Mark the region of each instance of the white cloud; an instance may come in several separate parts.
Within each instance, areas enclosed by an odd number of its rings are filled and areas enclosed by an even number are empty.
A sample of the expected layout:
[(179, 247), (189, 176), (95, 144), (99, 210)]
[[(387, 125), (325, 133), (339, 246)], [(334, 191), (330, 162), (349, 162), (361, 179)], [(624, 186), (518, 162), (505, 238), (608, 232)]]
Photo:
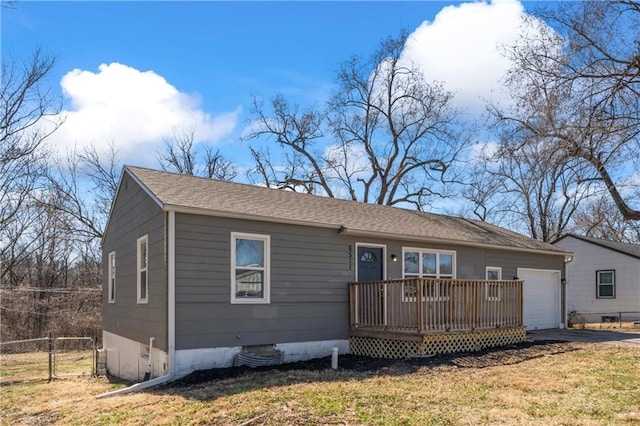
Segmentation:
[(65, 122), (51, 137), (51, 142), (60, 153), (76, 147), (92, 145), (100, 151), (112, 142), (124, 162), (155, 166), (156, 152), (162, 149), (162, 139), (177, 129), (195, 129), (195, 142), (208, 141), (215, 142), (231, 132), (235, 127), (241, 108), (214, 117), (201, 109), (197, 97), (181, 92), (159, 75), (152, 71), (143, 72), (122, 63), (100, 64), (97, 73), (76, 69), (67, 73), (61, 80), (63, 95), (69, 100), (71, 108), (62, 112)]
[(482, 164), (483, 161), (496, 162), (498, 161), (495, 157), (499, 147), (499, 143), (496, 141), (488, 141), (486, 142), (478, 142), (474, 144), (470, 147), (468, 161), (473, 165), (478, 164)]
[(465, 108), (474, 115), (479, 115), (484, 109), (484, 100), (503, 100), (498, 82), (510, 67), (510, 61), (499, 52), (505, 46), (512, 46), (524, 31), (531, 31), (523, 19), (525, 14), (522, 4), (517, 0), (495, 0), (491, 2), (476, 2), (444, 7), (431, 22), (426, 21), (411, 34), (404, 50), (405, 58), (415, 61), (422, 69), (428, 81), (443, 81), (447, 89), (456, 92), (455, 102), (457, 106)]

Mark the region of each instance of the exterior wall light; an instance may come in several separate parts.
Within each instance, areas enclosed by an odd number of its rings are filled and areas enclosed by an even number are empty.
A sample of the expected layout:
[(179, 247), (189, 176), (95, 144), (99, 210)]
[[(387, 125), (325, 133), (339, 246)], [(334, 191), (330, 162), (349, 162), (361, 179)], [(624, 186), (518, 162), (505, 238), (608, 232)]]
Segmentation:
[(391, 257), (392, 262), (397, 262), (398, 258), (395, 254), (392, 254)]

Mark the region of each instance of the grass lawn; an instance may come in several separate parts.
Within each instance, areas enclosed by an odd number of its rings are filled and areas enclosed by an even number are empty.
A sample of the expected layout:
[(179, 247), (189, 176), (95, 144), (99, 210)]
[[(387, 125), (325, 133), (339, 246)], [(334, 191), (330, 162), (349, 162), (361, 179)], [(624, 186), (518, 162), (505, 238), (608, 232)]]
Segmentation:
[(49, 384), (45, 381), (26, 381), (2, 386), (0, 400), (1, 424), (134, 424), (193, 424), (276, 425), (339, 424), (476, 425), (480, 424), (630, 425), (640, 425), (640, 349), (607, 345), (567, 343), (537, 344), (536, 349), (515, 347), (502, 351), (491, 351), (478, 358), (468, 354), (422, 363), (388, 360), (388, 367), (367, 371), (347, 369), (331, 370), (276, 370), (251, 372), (237, 377), (192, 384), (185, 382), (140, 393), (128, 394), (97, 400), (95, 395), (124, 385), (112, 383), (108, 379), (84, 377), (58, 379)]

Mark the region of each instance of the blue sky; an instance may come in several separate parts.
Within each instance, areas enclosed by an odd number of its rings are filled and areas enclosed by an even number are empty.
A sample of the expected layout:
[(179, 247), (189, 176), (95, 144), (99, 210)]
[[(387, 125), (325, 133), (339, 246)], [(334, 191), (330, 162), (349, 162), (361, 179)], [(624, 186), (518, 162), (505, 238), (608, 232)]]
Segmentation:
[(496, 81), (507, 67), (495, 52), (501, 43), (508, 43), (517, 33), (524, 8), (517, 0), (496, 0), (476, 3), (429, 2), (92, 2), (16, 2), (12, 9), (2, 9), (2, 56), (26, 56), (38, 45), (57, 57), (57, 64), (49, 82), (63, 99), (65, 123), (49, 142), (61, 151), (88, 144), (101, 148), (112, 142), (119, 149), (122, 163), (157, 167), (156, 152), (162, 148), (162, 139), (178, 126), (198, 128), (198, 140), (217, 144), (225, 155), (239, 162), (247, 162), (247, 147), (238, 141), (250, 119), (252, 93), (268, 98), (279, 92), (299, 103), (321, 103), (330, 95), (337, 67), (352, 54), (366, 55), (372, 52), (381, 39), (407, 28), (414, 40), (406, 54), (420, 63), (428, 78), (445, 82), (457, 95), (458, 105), (477, 115), (482, 100), (497, 94)]

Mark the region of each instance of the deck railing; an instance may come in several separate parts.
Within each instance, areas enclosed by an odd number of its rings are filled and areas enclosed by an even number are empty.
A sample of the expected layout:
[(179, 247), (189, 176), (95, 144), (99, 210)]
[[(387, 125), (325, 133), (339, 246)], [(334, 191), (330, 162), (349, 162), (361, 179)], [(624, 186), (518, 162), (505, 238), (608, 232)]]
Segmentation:
[(498, 281), (419, 278), (412, 278), (374, 282), (350, 283), (350, 324), (352, 329), (369, 329), (393, 332), (424, 333), (471, 330), (518, 326), (522, 326), (522, 280), (502, 280)]

